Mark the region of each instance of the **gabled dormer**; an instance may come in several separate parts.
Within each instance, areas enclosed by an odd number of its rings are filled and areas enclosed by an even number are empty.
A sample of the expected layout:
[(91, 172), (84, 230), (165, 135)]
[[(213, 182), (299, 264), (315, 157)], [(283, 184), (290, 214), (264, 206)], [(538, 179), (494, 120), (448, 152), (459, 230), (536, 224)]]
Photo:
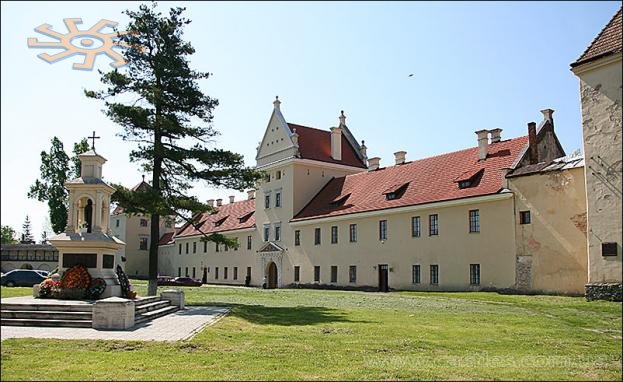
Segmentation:
[(261, 142), (257, 148), (257, 156), (256, 154), (257, 167), (260, 168), (285, 159), (296, 157), (298, 151), (297, 134), (290, 129), (280, 109), (281, 100), (280, 102), (277, 96), (273, 103), (274, 107), (270, 118)]

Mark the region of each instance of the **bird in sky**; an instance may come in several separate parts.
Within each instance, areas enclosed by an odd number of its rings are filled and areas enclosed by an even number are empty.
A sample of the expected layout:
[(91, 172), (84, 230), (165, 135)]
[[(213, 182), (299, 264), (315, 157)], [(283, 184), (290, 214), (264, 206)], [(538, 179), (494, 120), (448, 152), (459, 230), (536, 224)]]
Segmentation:
[(409, 74), (408, 77), (413, 77), (414, 76), (413, 72), (412, 74)]

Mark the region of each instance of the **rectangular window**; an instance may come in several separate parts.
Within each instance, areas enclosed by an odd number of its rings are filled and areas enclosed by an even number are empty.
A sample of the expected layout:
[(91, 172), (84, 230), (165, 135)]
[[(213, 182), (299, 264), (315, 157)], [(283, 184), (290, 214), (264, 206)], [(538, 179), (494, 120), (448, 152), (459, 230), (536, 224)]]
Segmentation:
[(247, 273), (246, 277), (250, 280), (251, 276), (251, 267), (247, 267)]
[(120, 220), (118, 219), (117, 218), (115, 223), (117, 228), (118, 226), (119, 228), (120, 222)]
[(275, 195), (275, 207), (281, 207), (281, 192), (276, 192)]
[(193, 254), (196, 253), (197, 245), (197, 243), (195, 242), (193, 242)]
[(226, 253), (229, 249), (229, 246), (228, 245), (224, 245), (224, 249)]
[(270, 229), (270, 225), (266, 224), (265, 224), (263, 228), (264, 228), (264, 240), (265, 242), (269, 241)]
[(415, 284), (420, 284), (421, 279), (420, 278), (420, 265), (413, 265), (412, 268), (412, 283)]
[(235, 267), (233, 269), (233, 279), (236, 280), (238, 279), (238, 269), (239, 268)]
[(352, 283), (356, 283), (357, 267), (355, 266), (350, 266), (349, 269), (349, 282)]
[(478, 209), (474, 210), (469, 210), (469, 232), (472, 233), (478, 233), (480, 232), (479, 211)]
[(421, 223), (420, 216), (413, 216), (411, 220), (411, 228), (412, 237), (420, 237), (421, 235)]
[(147, 219), (140, 219), (140, 226), (142, 227), (146, 227), (148, 226), (148, 222)]
[(252, 248), (252, 236), (248, 236), (247, 239), (247, 250), (251, 250)]
[(220, 252), (220, 244), (216, 243), (215, 246), (215, 252)]
[(438, 285), (439, 269), (438, 265), (430, 265), (430, 284), (434, 285)]
[(142, 237), (141, 239), (140, 237), (140, 241), (139, 248), (141, 250), (147, 250), (148, 248), (148, 238), (146, 237)]
[(219, 267), (215, 267), (215, 279), (217, 279), (218, 281), (219, 277)]
[(379, 239), (380, 241), (384, 241), (387, 240), (387, 220), (382, 220), (380, 221), (379, 222)]
[(525, 211), (520, 211), (520, 224), (531, 224), (531, 215), (529, 210)]
[(332, 283), (336, 283), (337, 281), (338, 267), (336, 266), (331, 266), (331, 281)]
[(179, 254), (182, 254), (182, 245), (180, 242), (179, 247)]
[(320, 280), (320, 266), (314, 266), (314, 280), (315, 282), (319, 282)]
[(265, 195), (265, 209), (271, 208), (270, 207), (270, 195), (266, 194), (268, 195)]
[(295, 230), (295, 234), (294, 243), (295, 246), (300, 246), (300, 230)]
[(189, 242), (185, 243), (185, 253), (188, 254), (189, 252), (189, 243), (187, 243)]
[(429, 236), (439, 235), (438, 234), (438, 215), (436, 214), (431, 214), (433, 215), (429, 215)]
[(207, 241), (204, 241), (203, 244), (203, 252), (206, 253), (207, 253)]
[(181, 267), (178, 267), (178, 277), (181, 277)]
[(226, 279), (228, 278), (228, 267), (224, 267), (223, 278)]
[(357, 224), (350, 224), (349, 229), (349, 241), (352, 243), (357, 242)]
[(188, 277), (189, 275), (188, 271), (188, 267), (185, 267), (185, 277)]
[(281, 172), (279, 169), (276, 173), (276, 178), (277, 180), (281, 179)]
[(196, 269), (194, 266), (192, 269), (192, 278), (194, 279), (196, 276)]
[(280, 225), (275, 225), (275, 241), (280, 241), (280, 237), (281, 229)]
[(470, 284), (473, 285), (480, 285), (480, 264), (470, 264)]
[(294, 282), (299, 282), (300, 280), (300, 266), (294, 266)]
[(332, 226), (331, 229), (331, 243), (334, 244), (338, 243), (338, 227), (336, 226)]
[(314, 240), (314, 244), (316, 245), (320, 245), (321, 243), (321, 229), (319, 228), (315, 228)]

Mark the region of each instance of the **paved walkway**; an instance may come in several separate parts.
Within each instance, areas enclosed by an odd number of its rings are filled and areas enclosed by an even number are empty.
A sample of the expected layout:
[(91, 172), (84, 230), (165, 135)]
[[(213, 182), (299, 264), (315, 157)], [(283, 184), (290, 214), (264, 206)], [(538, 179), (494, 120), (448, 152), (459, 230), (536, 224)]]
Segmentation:
[(68, 339), (92, 339), (115, 340), (140, 340), (173, 341), (189, 339), (206, 326), (213, 324), (229, 312), (230, 308), (202, 306), (193, 306), (139, 325), (128, 331), (120, 331), (98, 330), (90, 328), (37, 327), (0, 326), (0, 336), (2, 340), (9, 338), (45, 338)]

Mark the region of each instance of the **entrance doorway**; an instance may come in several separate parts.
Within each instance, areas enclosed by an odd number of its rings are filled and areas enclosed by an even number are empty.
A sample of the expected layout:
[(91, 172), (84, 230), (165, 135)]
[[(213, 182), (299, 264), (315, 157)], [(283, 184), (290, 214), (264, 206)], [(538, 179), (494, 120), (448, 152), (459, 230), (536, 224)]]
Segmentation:
[(273, 289), (277, 287), (277, 268), (275, 263), (274, 262), (270, 262), (268, 266), (267, 273), (268, 273), (267, 282), (267, 288), (269, 289)]
[(204, 267), (203, 269), (202, 284), (207, 284), (207, 267)]
[(379, 291), (382, 292), (387, 292), (389, 291), (388, 282), (388, 265), (386, 264), (380, 264), (378, 265), (379, 277)]

